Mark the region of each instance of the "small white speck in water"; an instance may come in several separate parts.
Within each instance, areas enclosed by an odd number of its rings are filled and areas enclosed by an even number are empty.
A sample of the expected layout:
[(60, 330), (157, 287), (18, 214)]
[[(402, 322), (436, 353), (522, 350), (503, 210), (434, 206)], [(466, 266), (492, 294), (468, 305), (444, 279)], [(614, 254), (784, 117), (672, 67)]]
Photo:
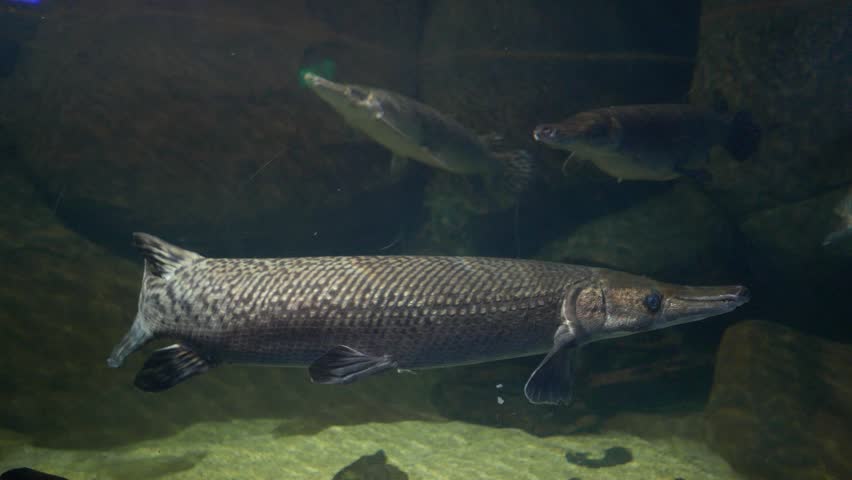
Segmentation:
[(503, 388), (503, 384), (501, 383), (500, 383), (496, 385), (496, 388), (499, 389)]
[(500, 396), (497, 396), (497, 401), (498, 405), (503, 405), (505, 403), (504, 399)]

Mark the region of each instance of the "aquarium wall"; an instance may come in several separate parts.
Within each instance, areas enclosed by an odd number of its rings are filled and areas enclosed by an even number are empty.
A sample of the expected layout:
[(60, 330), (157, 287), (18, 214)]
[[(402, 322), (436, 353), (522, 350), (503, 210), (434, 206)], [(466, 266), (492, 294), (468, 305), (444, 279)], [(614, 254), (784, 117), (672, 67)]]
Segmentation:
[[(575, 1), (311, 0), (263, 1), (0, 0), (0, 473), (11, 480), (28, 468), (69, 479), (289, 478), (294, 479), (852, 479), (852, 338), (849, 282), (852, 266), (852, 129), (849, 81), (852, 61), (847, 1)], [(131, 233), (146, 232), (205, 257), (247, 258), (376, 255), (501, 257), (611, 269), (680, 285), (745, 285), (752, 300), (729, 313), (698, 322), (596, 342), (580, 347), (573, 362), (573, 401), (568, 405), (533, 405), (523, 389), (543, 355), (506, 358), (469, 365), (385, 373), (344, 385), (312, 384), (307, 369), (226, 364), (160, 393), (140, 392), (133, 379), (151, 353), (175, 341), (159, 338), (129, 357), (122, 368), (108, 368), (107, 358), (136, 318), (144, 265)], [(390, 141), (332, 107), (307, 81), (311, 77), (388, 92), (429, 109), (393, 123)], [(612, 143), (562, 148), (533, 135), (538, 125), (562, 124), (580, 113), (628, 106), (673, 104), (700, 115), (701, 121), (639, 119), (614, 114)], [(489, 159), (530, 160), (521, 187), (473, 161), (480, 148)], [(701, 147), (717, 126), (747, 120), (754, 143), (745, 156), (728, 144), (728, 130)], [(604, 167), (618, 154), (621, 170), (675, 172), (665, 178), (626, 179)], [(424, 150), (448, 161), (442, 166), (416, 158)], [(451, 126), (438, 135), (429, 122)]]

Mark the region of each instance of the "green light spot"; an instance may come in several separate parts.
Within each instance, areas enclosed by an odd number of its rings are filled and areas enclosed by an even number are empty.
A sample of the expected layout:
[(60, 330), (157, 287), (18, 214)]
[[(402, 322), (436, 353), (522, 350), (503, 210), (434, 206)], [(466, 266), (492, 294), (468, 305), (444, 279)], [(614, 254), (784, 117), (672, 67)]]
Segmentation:
[(336, 67), (335, 63), (331, 59), (326, 59), (316, 64), (304, 67), (299, 70), (299, 82), (301, 86), (306, 86), (305, 77), (306, 73), (312, 73), (326, 79), (331, 80), (334, 78)]

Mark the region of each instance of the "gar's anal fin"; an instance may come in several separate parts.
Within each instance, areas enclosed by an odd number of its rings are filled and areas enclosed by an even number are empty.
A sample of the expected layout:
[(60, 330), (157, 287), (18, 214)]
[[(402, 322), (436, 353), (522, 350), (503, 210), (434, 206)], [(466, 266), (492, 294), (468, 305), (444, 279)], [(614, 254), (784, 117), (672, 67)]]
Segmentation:
[(343, 384), (353, 382), (361, 378), (388, 370), (397, 368), (397, 362), (393, 361), (390, 356), (371, 356), (344, 345), (338, 345), (313, 362), (309, 367), (309, 372), (312, 382), (320, 384)]
[(529, 402), (536, 404), (570, 404), (572, 399), (573, 379), (572, 365), (573, 345), (573, 336), (567, 327), (561, 326), (554, 336), (554, 343), (552, 348), (529, 378), (524, 388), (524, 393)]
[(203, 373), (209, 370), (213, 364), (199, 355), (188, 347), (180, 344), (175, 344), (170, 346), (154, 351), (137, 374), (133, 384), (138, 388), (148, 392), (157, 392), (166, 390), (192, 377)]

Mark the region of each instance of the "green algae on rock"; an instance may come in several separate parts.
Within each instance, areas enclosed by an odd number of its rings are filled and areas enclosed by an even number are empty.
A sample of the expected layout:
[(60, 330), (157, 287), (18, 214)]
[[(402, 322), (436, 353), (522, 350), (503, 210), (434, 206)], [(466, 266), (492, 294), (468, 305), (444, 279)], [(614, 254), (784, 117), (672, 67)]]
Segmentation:
[[(125, 479), (139, 473), (129, 468), (124, 472), (114, 471), (114, 465), (142, 466), (167, 452), (176, 459), (196, 454), (200, 450), (207, 453), (190, 469), (176, 470), (164, 477), (173, 480), (203, 478), (211, 480), (286, 478), (290, 480), (314, 480), (331, 479), (354, 458), (383, 450), (396, 466), (412, 479), (447, 480), (468, 480), (473, 478), (537, 480), (577, 477), (588, 480), (670, 480), (679, 477), (691, 480), (730, 480), (739, 478), (725, 462), (700, 445), (689, 442), (650, 442), (631, 435), (615, 432), (598, 435), (535, 437), (516, 429), (498, 429), (455, 422), (425, 422), (417, 421), (332, 427), (317, 434), (278, 438), (273, 435), (277, 420), (236, 420), (228, 422), (198, 423), (169, 437), (128, 446), (119, 450), (53, 450), (22, 446), (0, 460), (0, 466), (26, 464), (72, 478)], [(630, 449), (633, 457), (631, 462), (606, 468), (588, 468), (568, 463), (565, 458), (566, 451), (603, 451), (614, 446)]]

